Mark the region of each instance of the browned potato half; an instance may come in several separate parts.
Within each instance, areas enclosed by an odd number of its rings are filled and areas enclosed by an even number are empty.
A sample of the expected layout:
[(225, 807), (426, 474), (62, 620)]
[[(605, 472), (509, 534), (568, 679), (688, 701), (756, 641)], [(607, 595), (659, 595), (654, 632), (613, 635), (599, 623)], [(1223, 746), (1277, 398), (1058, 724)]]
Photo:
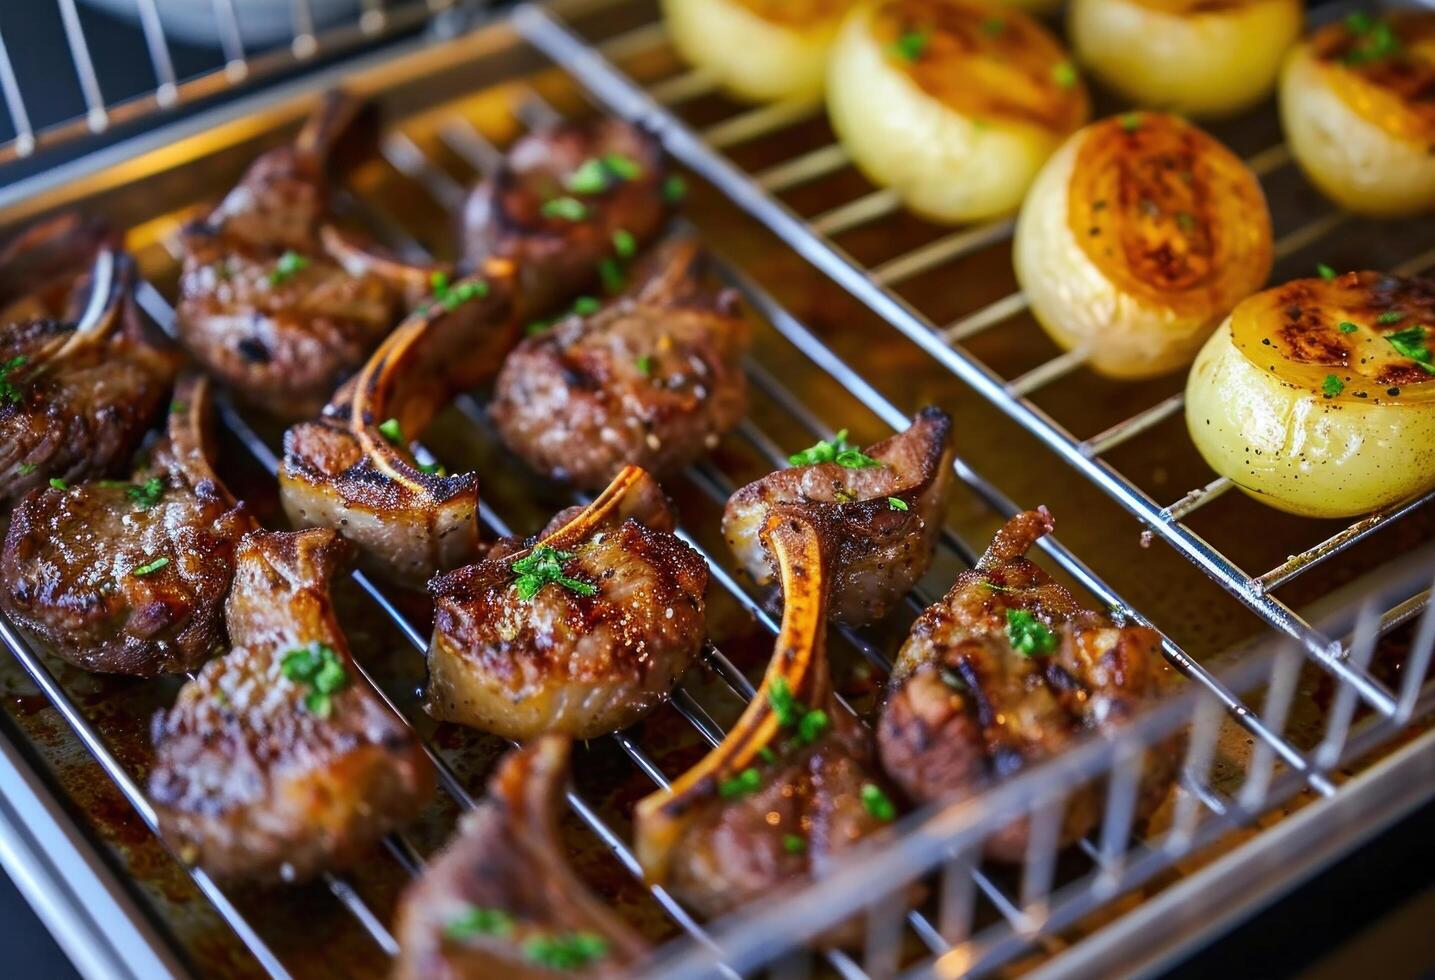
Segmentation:
[(1089, 104), (1086, 89), (1063, 49), (1048, 31), (1022, 12), (980, 0), (870, 0), (849, 13), (834, 47), (828, 76), (828, 107), (832, 123), (857, 166), (874, 182), (894, 189), (910, 209), (933, 221), (964, 222), (1005, 215), (1016, 209), (1037, 171), (1062, 140), (1088, 120)]
[(1160, 113), (1132, 113), (1094, 123), (1073, 136), (1044, 167), (1021, 210), (1014, 242), (1015, 269), (1037, 319), (1061, 347), (1088, 349), (1090, 366), (1103, 374), (1127, 378), (1154, 376), (1188, 364), (1204, 340), (1234, 305), (1264, 284), (1273, 262), (1271, 222), (1263, 193), (1254, 174), (1222, 144), (1181, 118)]
[(1435, 284), (1425, 279), (1402, 279), (1372, 271), (1294, 281), (1258, 294), (1241, 303), (1203, 348), (1193, 367), (1186, 389), (1187, 425), (1194, 441), (1210, 465), (1252, 496), (1292, 513), (1331, 518), (1355, 515), (1398, 502), (1435, 487)]
[(1411, 12), (1375, 17), (1360, 12), (1319, 30), (1290, 54), (1281, 77), (1280, 104), (1283, 125), (1292, 153), (1308, 177), (1329, 197), (1351, 211), (1378, 216), (1416, 214), (1435, 206), (1435, 102), (1429, 95), (1435, 85), (1435, 12)]
[(1106, 86), (1136, 104), (1202, 117), (1226, 116), (1245, 110), (1264, 99), (1274, 88), (1284, 54), (1299, 37), (1302, 23), (1301, 0), (1073, 0), (1068, 9), (1068, 36), (1081, 64)]
[(662, 0), (666, 22), (673, 44), (687, 61), (711, 73), (725, 90), (739, 98), (757, 101), (786, 99), (808, 101), (821, 97), (830, 48), (844, 14), (852, 5), (854, 0)]

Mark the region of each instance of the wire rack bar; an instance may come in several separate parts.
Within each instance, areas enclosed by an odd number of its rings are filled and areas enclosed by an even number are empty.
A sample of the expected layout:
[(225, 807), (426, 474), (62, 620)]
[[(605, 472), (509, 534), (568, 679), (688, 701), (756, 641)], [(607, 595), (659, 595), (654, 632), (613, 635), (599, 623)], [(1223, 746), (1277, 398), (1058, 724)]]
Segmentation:
[[(528, 41), (566, 69), (614, 113), (643, 122), (659, 134), (670, 151), (781, 238), (787, 244), (1035, 436), (1270, 625), (1298, 639), (1309, 654), (1344, 681), (1354, 684), (1364, 701), (1387, 716), (1394, 708), (1393, 698), (1374, 681), (1350, 669), (1331, 641), (1271, 596), (1250, 576), (1103, 460), (1084, 451), (1083, 444), (1027, 399), (1010, 395), (1007, 382), (971, 356), (950, 346), (931, 324), (877, 282), (824, 234), (820, 222), (831, 222), (832, 211), (810, 223), (797, 216), (641, 88), (599, 52), (591, 48), (548, 10), (527, 2), (514, 9), (513, 24)], [(1346, 219), (1337, 212), (1308, 224), (1287, 247), (1311, 243)], [(877, 209), (870, 194), (843, 208)]]

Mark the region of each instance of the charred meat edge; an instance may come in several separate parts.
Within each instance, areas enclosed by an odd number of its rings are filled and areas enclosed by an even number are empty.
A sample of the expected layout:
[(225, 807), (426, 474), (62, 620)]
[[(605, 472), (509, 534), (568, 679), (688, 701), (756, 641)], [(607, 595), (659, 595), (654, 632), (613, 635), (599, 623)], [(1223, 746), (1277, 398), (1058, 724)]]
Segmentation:
[[(407, 889), (398, 906), (396, 934), (401, 948), (394, 975), (400, 980), (436, 977), (549, 976), (551, 972), (524, 963), (518, 944), (523, 936), (555, 930), (593, 932), (608, 942), (607, 956), (589, 968), (605, 975), (611, 970), (626, 971), (647, 954), (646, 944), (627, 924), (593, 895), (567, 862), (557, 827), (558, 810), (566, 792), (571, 744), (567, 737), (549, 734), (507, 754), (489, 782), (487, 799), (462, 821), (457, 835)], [(467, 907), (492, 908), (512, 915), (518, 936), (478, 936), (473, 940), (456, 940), (444, 935), (455, 913)], [(506, 879), (514, 874), (534, 883), (522, 903), (507, 901)]]
[[(478, 556), (478, 474), (440, 475), (419, 470), (406, 446), (395, 445), (379, 430), (390, 418), (397, 421), (405, 442), (419, 435), (456, 392), (476, 386), (494, 374), (520, 329), (513, 310), (514, 267), (504, 260), (493, 260), (476, 276), (462, 279), (451, 288), (484, 283), (489, 291), (448, 311), (438, 302), (412, 315), (379, 346), (356, 377), (341, 387), (318, 420), (291, 427), (284, 437), (285, 454), (279, 470), (280, 495), (287, 516), (296, 526), (330, 526), (359, 548), (361, 565), (401, 584), (419, 586), (435, 573), (467, 563)], [(333, 468), (354, 454), (359, 458), (336, 473)]]
[(660, 884), (666, 880), (672, 851), (702, 804), (717, 798), (720, 784), (754, 764), (762, 750), (781, 735), (781, 724), (770, 703), (769, 693), (778, 679), (784, 679), (795, 700), (808, 705), (828, 705), (831, 688), (825, 649), (828, 581), (820, 535), (807, 521), (790, 514), (773, 514), (764, 528), (779, 565), (785, 602), (782, 622), (773, 654), (759, 690), (721, 743), (668, 787), (641, 799), (635, 811), (636, 853), (649, 882)]

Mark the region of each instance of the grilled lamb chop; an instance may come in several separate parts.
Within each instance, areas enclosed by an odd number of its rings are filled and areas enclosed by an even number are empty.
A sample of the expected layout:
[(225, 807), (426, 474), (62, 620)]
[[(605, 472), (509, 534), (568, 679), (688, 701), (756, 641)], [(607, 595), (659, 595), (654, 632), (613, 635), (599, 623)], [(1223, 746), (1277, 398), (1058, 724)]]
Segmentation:
[(492, 258), (511, 259), (519, 270), (524, 319), (545, 315), (601, 280), (609, 289), (621, 277), (623, 263), (659, 232), (669, 214), (664, 191), (666, 165), (658, 142), (643, 130), (616, 119), (604, 119), (585, 125), (566, 124), (520, 138), (508, 152), (496, 173), (476, 187), (463, 207), (461, 233), (465, 267), (475, 267)]
[(135, 272), (129, 258), (116, 251), (114, 237), (103, 223), (69, 214), (33, 227), (0, 252), (0, 396), (0, 502), (15, 501), (52, 480), (77, 482), (124, 466), (166, 402), (180, 361), (179, 353), (143, 320), (130, 295)]
[(607, 977), (628, 976), (647, 948), (629, 926), (594, 897), (569, 867), (557, 829), (557, 812), (565, 793), (570, 745), (566, 738), (550, 734), (506, 755), (490, 782), (486, 800), (463, 819), (456, 837), (429, 863), (422, 877), (408, 888), (399, 905), (396, 932), (401, 951), (394, 971), (397, 980), (483, 980), (500, 976), (514, 980), (536, 980), (566, 971), (582, 971), (585, 976)]
[(278, 474), (284, 511), (294, 525), (331, 527), (358, 546), (362, 565), (403, 585), (420, 586), (436, 573), (474, 560), (478, 554), (478, 475), (447, 475), (416, 463), (405, 440), (418, 436), (453, 395), (492, 376), (518, 334), (513, 305), (512, 265), (496, 259), (482, 273), (444, 287), (444, 299), (414, 313), (380, 346), (357, 376), (340, 388), (318, 419), (291, 427), (284, 439), (285, 455)]
[(714, 293), (702, 283), (703, 254), (695, 242), (684, 240), (667, 244), (650, 257), (648, 273), (638, 287), (593, 314), (568, 316), (543, 334), (523, 341), (504, 364), (489, 411), (505, 444), (539, 472), (589, 489), (603, 486), (624, 464), (638, 465), (659, 475), (690, 463), (717, 444), (721, 435), (737, 424), (745, 411), (746, 391), (741, 362), (749, 343), (749, 326), (737, 311), (736, 294), (727, 289)]
[(930, 406), (920, 411), (908, 429), (870, 447), (865, 454), (846, 444), (841, 432), (833, 442), (824, 441), (792, 458), (793, 468), (777, 471), (734, 492), (726, 507), (722, 525), (725, 538), (739, 561), (760, 586), (771, 581), (776, 569), (759, 533), (772, 507), (800, 514), (820, 528), (826, 541), (835, 546), (830, 613), (835, 621), (859, 625), (880, 619), (927, 571), (944, 518), (946, 493), (951, 481), (954, 451), (951, 418), (941, 410)]
[[(793, 880), (823, 875), (840, 856), (881, 830), (897, 815), (870, 760), (870, 738), (851, 714), (837, 707), (830, 684), (825, 647), (828, 577), (827, 550), (818, 530), (798, 515), (773, 514), (763, 531), (778, 561), (785, 599), (782, 627), (761, 689), (722, 743), (669, 787), (640, 800), (635, 813), (636, 851), (648, 877), (707, 917), (720, 916)], [(845, 944), (860, 934), (860, 923), (845, 923), (820, 939), (824, 944)]]
[(655, 481), (643, 470), (628, 466), (592, 504), (577, 513), (564, 512), (533, 542), (501, 541), (487, 559), (437, 578), (429, 585), (436, 604), (434, 633), (429, 652), (428, 710), (435, 718), (463, 723), (518, 740), (553, 731), (585, 739), (627, 727), (666, 697), (701, 645), (704, 635), (707, 564), (672, 533), (673, 517)]
[[(915, 802), (974, 795), (1030, 764), (1057, 754), (1087, 731), (1116, 729), (1159, 693), (1159, 636), (1147, 627), (1123, 625), (1104, 614), (1081, 608), (1069, 592), (1024, 555), (1031, 545), (1054, 526), (1045, 508), (1015, 515), (999, 533), (975, 569), (960, 574), (950, 592), (917, 620), (899, 655), (878, 729), (879, 754), (889, 777)], [(1172, 785), (1179, 747), (1151, 754), (1141, 785), (1138, 819), (1153, 811)], [(1060, 837), (1064, 846), (1090, 831), (1101, 816), (1098, 788), (1088, 787), (1070, 799)], [(999, 830), (987, 841), (986, 852), (995, 859), (1021, 862), (1025, 853), (1029, 824), (1024, 820)]]
[(165, 836), (183, 858), (220, 877), (294, 881), (356, 862), (373, 842), (422, 811), (433, 792), (433, 771), (413, 731), (359, 679), (329, 598), (329, 585), (348, 548), (331, 530), (314, 529), (297, 532), (251, 534), (240, 544), (235, 582), (225, 611), (232, 648), (183, 686), (172, 709), (156, 714), (151, 728), (156, 758), (148, 786)]
[(0, 604), (14, 620), (42, 638), (56, 655), (87, 670), (145, 676), (196, 669), (223, 646), (222, 610), (233, 575), (236, 545), (255, 523), (228, 493), (211, 468), (209, 381), (196, 374), (181, 379), (168, 423), (168, 434), (129, 482), (93, 481), (68, 488), (58, 485), (31, 493), (15, 508), (0, 556)]
[(176, 318), (183, 342), (211, 374), (231, 386), (242, 398), (284, 419), (316, 413), (343, 377), (360, 366), (371, 349), (427, 290), (434, 268), (409, 266), (340, 231), (331, 212), (325, 170), (331, 153), (358, 113), (359, 104), (339, 92), (327, 96), (292, 144), (266, 152), (252, 164), (239, 183), (206, 219), (188, 226), (183, 233), (184, 260)]

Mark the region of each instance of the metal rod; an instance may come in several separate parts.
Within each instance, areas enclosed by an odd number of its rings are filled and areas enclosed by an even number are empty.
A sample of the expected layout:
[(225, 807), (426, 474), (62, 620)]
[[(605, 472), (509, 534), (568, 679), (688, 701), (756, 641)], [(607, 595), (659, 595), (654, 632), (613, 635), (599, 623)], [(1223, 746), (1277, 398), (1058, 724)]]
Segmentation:
[(155, 72), (157, 86), (155, 94), (157, 103), (164, 107), (172, 105), (177, 97), (177, 81), (155, 0), (137, 0), (143, 34)]
[(58, 0), (58, 6), (67, 42), (87, 109), (86, 116), (87, 124), (91, 131), (97, 133), (103, 131), (108, 123), (108, 114), (83, 29), (74, 0)]

